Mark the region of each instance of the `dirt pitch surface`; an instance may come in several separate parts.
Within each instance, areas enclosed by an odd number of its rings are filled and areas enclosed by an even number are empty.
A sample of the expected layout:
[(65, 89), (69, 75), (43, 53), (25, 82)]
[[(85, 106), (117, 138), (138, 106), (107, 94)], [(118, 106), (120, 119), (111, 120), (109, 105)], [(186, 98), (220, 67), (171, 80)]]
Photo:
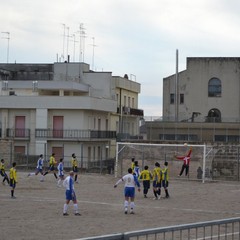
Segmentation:
[(40, 176), (33, 176), (28, 178), (26, 172), (18, 172), (19, 182), (15, 191), (16, 199), (10, 199), (10, 186), (0, 184), (0, 202), (1, 208), (0, 229), (0, 239), (5, 240), (52, 239), (76, 239), (86, 237), (151, 228), (167, 226), (236, 217), (240, 217), (240, 183), (236, 182), (209, 182), (203, 183), (182, 178), (171, 179), (169, 189), (170, 199), (153, 200), (152, 187), (148, 194), (148, 198), (143, 198), (142, 192), (136, 194), (136, 212), (133, 216), (129, 214), (125, 215), (123, 211), (123, 184), (118, 185), (116, 189), (112, 188), (117, 179), (112, 175), (80, 174), (79, 179), (79, 184), (75, 184), (75, 188), (78, 200), (79, 208), (82, 215), (76, 217), (73, 213), (73, 207), (72, 202), (69, 208), (69, 216), (63, 216), (62, 211), (65, 200), (65, 189), (57, 187), (55, 177), (51, 174), (47, 175), (44, 182), (39, 181)]

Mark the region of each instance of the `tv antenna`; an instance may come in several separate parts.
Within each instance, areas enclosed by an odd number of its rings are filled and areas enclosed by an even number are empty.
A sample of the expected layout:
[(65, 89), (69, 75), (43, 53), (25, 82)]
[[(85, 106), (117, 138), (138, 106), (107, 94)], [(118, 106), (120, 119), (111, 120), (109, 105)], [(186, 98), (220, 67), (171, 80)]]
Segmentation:
[(72, 36), (69, 36), (73, 38), (72, 42), (73, 40), (73, 62), (75, 62), (75, 46), (76, 44), (75, 43), (79, 41), (76, 41), (76, 37), (75, 33), (71, 35)]
[(70, 38), (69, 31), (70, 27), (66, 27), (67, 31), (67, 51), (66, 49), (67, 53), (66, 52), (67, 56), (67, 60), (68, 59), (68, 55), (69, 41), (69, 36)]
[(92, 58), (92, 70), (94, 70), (94, 50), (97, 45), (95, 45), (95, 39), (96, 38), (92, 37), (93, 43), (90, 45), (93, 47)]
[(61, 56), (64, 62), (64, 58), (65, 46), (65, 37), (66, 25), (65, 24), (61, 24), (63, 25), (63, 45), (62, 56)]
[(84, 25), (83, 23), (80, 23), (79, 28), (79, 38), (80, 36), (79, 43), (79, 62), (84, 62), (84, 58), (85, 46), (85, 42), (86, 34), (85, 30)]
[(9, 46), (10, 36), (10, 32), (3, 32), (1, 33), (5, 35), (1, 38), (6, 39), (7, 39), (7, 64), (9, 61)]

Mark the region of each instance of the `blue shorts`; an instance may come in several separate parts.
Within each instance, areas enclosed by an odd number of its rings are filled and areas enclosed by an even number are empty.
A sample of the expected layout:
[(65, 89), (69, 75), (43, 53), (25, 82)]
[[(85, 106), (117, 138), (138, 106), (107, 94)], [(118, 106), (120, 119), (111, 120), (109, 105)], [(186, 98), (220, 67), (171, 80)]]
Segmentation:
[(43, 174), (43, 169), (37, 168), (36, 169), (36, 174), (40, 173)]
[(75, 192), (72, 191), (72, 193), (70, 190), (66, 190), (66, 200), (67, 200), (71, 201), (69, 200), (76, 201), (76, 197)]
[(131, 197), (131, 198), (135, 197), (135, 187), (125, 187), (124, 192), (125, 197)]
[(16, 181), (14, 179), (10, 179), (10, 187), (15, 188), (16, 186)]
[(0, 172), (1, 176), (5, 177), (6, 175), (5, 171), (0, 170)]
[(50, 165), (49, 167), (49, 171), (55, 171), (55, 169), (53, 165)]
[(168, 186), (168, 181), (164, 180), (162, 180), (162, 184), (163, 188), (167, 188)]
[(61, 178), (64, 178), (64, 173), (60, 173), (58, 176)]
[(159, 182), (155, 180), (153, 182), (153, 187), (156, 188), (160, 188), (161, 186), (161, 182)]

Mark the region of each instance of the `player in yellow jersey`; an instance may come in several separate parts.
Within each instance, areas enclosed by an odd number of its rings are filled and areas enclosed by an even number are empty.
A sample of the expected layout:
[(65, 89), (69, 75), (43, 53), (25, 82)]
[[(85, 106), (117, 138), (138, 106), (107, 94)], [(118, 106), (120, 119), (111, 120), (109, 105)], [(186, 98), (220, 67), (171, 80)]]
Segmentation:
[(150, 171), (148, 169), (149, 167), (148, 166), (144, 166), (144, 170), (142, 171), (141, 172), (139, 177), (140, 178), (138, 179), (143, 181), (143, 190), (144, 198), (147, 198), (147, 194), (149, 189), (150, 189), (150, 181), (152, 177), (152, 175)]
[(73, 171), (75, 176), (74, 179), (75, 183), (78, 183), (77, 179), (78, 175), (78, 164), (77, 159), (75, 155), (75, 153), (73, 153), (72, 156), (72, 161), (71, 159), (72, 165), (72, 171)]
[(44, 174), (44, 176), (48, 174), (49, 172), (53, 172), (56, 179), (58, 179), (57, 175), (55, 171), (55, 166), (57, 162), (55, 159), (55, 153), (52, 153), (52, 154), (49, 160), (49, 168)]
[(11, 198), (16, 198), (14, 195), (14, 191), (16, 186), (17, 180), (16, 164), (16, 162), (13, 162), (12, 167), (10, 170), (10, 175), (9, 173), (10, 177), (10, 181), (11, 193)]
[(168, 162), (165, 162), (164, 165), (164, 169), (162, 171), (162, 185), (165, 191), (165, 198), (169, 198), (170, 197), (168, 191), (169, 177)]
[(133, 158), (130, 160), (132, 160), (131, 167), (134, 172), (135, 164), (135, 157), (131, 157)]
[(1, 159), (0, 166), (0, 173), (3, 178), (3, 182), (2, 180), (3, 186), (5, 184), (5, 180), (7, 180), (8, 185), (9, 183), (9, 179), (5, 171), (5, 164), (3, 163), (5, 163), (4, 159)]
[(154, 200), (156, 200), (160, 199), (161, 195), (161, 170), (160, 165), (157, 161), (155, 164), (155, 167), (153, 171), (153, 191), (155, 198), (154, 196)]

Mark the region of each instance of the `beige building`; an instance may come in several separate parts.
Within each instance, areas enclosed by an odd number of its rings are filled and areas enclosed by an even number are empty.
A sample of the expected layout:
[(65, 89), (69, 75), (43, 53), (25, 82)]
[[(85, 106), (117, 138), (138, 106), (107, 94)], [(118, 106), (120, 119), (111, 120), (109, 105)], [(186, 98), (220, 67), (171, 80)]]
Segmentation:
[(239, 127), (240, 113), (240, 58), (214, 57), (202, 58), (187, 58), (187, 65), (186, 70), (179, 72), (177, 76), (175, 74), (163, 79), (163, 120), (160, 122), (148, 122), (148, 139), (163, 140), (192, 141), (200, 142), (211, 141), (229, 142), (227, 141), (239, 142), (240, 131)]
[[(19, 154), (25, 156), (37, 156), (43, 153), (46, 159), (54, 152), (57, 158), (64, 157), (66, 166), (68, 165), (72, 153), (76, 154), (82, 167), (87, 167), (92, 162), (99, 162), (115, 157), (115, 146), (117, 137), (123, 134), (135, 137), (139, 135), (139, 118), (143, 115), (143, 111), (138, 108), (138, 95), (140, 92), (140, 84), (125, 77), (114, 77), (111, 72), (94, 72), (89, 69), (89, 65), (85, 63), (68, 63), (43, 64), (0, 64), (0, 108), (1, 138), (2, 142), (9, 142), (11, 147), (9, 156)], [(15, 157), (11, 157), (13, 161)]]

